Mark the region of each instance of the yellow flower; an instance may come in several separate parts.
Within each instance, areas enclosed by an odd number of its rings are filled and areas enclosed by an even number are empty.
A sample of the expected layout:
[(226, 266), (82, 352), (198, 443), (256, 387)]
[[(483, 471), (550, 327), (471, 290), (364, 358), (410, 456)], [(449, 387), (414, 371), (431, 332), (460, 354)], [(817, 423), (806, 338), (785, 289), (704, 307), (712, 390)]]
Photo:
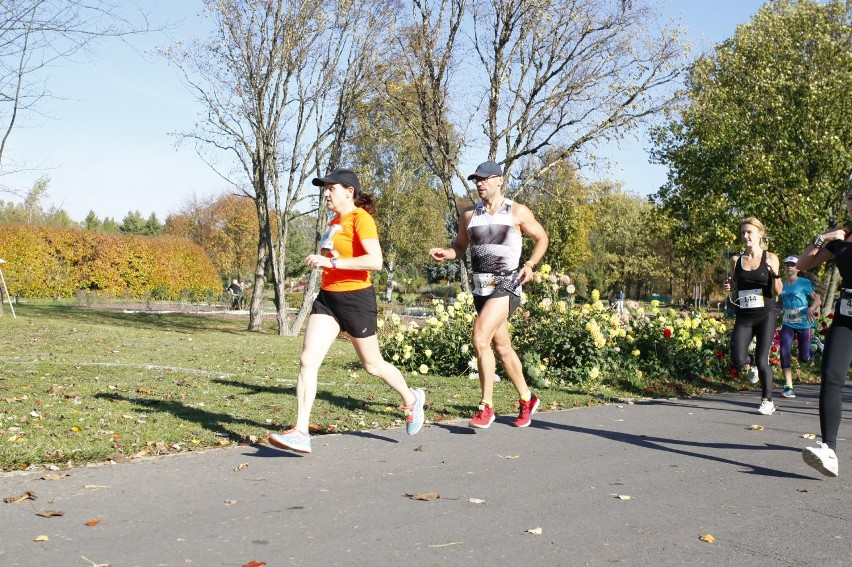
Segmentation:
[(384, 325), (384, 321), (380, 319), (381, 320), (377, 320), (377, 328), (382, 329)]
[(430, 349), (426, 349), (424, 352), (424, 355), (427, 357), (425, 358), (430, 358), (432, 354), (432, 352)]
[(591, 291), (591, 298), (593, 302), (597, 302), (600, 298), (600, 294), (599, 290), (595, 289)]
[(596, 366), (590, 370), (589, 375), (591, 379), (596, 379), (600, 376), (600, 372), (599, 368)]
[(639, 356), (641, 354), (640, 350), (636, 349), (635, 348), (632, 352), (633, 356)]
[(421, 374), (425, 374), (429, 371), (429, 367), (425, 364), (421, 364), (418, 370)]

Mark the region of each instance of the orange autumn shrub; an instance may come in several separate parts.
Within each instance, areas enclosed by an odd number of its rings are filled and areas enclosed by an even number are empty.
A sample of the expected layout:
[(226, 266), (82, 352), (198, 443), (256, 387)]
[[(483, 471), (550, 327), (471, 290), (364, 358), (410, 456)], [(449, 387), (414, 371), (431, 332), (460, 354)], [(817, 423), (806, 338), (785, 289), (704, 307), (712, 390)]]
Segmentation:
[(70, 296), (80, 289), (115, 297), (148, 298), (155, 288), (160, 299), (219, 297), (221, 283), (214, 267), (202, 248), (183, 238), (117, 235), (74, 229), (62, 229), (46, 226), (0, 224), (0, 258), (7, 261), (2, 267), (10, 293), (31, 298)]

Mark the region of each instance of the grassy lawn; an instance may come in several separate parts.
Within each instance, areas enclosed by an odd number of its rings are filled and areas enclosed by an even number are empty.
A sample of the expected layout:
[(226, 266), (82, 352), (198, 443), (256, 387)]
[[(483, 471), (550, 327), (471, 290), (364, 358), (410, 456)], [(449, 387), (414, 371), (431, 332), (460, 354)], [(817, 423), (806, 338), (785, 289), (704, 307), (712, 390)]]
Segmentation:
[[(62, 466), (202, 449), (242, 442), (264, 441), (268, 434), (288, 427), (296, 419), (295, 384), (302, 338), (275, 335), (274, 322), (268, 322), (266, 333), (246, 333), (247, 319), (209, 315), (135, 313), (83, 308), (70, 303), (32, 303), (16, 305), (17, 320), (6, 310), (0, 321), (0, 470), (10, 470), (52, 464)], [(381, 381), (363, 372), (348, 341), (341, 339), (334, 344), (320, 373), (320, 385), (312, 417), (316, 432), (360, 430), (403, 426), (397, 395)], [(469, 417), (479, 400), (479, 385), (472, 379), (419, 375), (405, 376), (411, 385), (427, 390), (426, 421), (450, 420)], [(588, 405), (625, 392), (611, 391), (584, 392), (574, 389), (553, 387), (538, 392), (543, 401), (541, 411)], [(506, 381), (495, 385), (495, 408), (498, 414), (513, 414), (518, 411), (513, 387)]]

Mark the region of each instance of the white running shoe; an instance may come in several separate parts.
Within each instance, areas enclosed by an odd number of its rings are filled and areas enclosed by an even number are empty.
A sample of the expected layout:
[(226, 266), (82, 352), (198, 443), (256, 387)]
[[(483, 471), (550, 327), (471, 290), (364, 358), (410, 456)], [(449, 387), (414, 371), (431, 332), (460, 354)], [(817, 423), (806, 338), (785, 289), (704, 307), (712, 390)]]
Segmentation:
[(753, 365), (748, 371), (747, 377), (749, 382), (752, 384), (757, 384), (759, 381), (759, 376), (758, 369)]
[(805, 463), (827, 476), (834, 477), (838, 477), (838, 460), (835, 451), (833, 450), (824, 443), (819, 443), (817, 447), (807, 447), (803, 449), (802, 456)]
[(763, 399), (758, 409), (758, 413), (762, 415), (771, 415), (776, 411), (776, 407), (773, 401), (765, 399)]

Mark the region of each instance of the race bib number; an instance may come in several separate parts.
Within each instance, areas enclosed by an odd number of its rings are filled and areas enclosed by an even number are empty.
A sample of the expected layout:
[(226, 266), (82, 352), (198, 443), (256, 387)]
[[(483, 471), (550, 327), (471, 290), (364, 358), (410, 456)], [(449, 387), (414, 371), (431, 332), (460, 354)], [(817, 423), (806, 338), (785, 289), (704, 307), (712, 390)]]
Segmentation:
[(320, 250), (322, 255), (327, 255), (334, 250), (334, 237), (337, 232), (341, 232), (343, 230), (343, 226), (339, 224), (335, 224), (328, 227), (323, 234), (320, 240)]
[(784, 309), (783, 316), (783, 322), (787, 324), (801, 324), (803, 321), (803, 309), (799, 308), (793, 309)]
[(473, 278), (474, 290), (477, 295), (489, 295), (493, 293), (495, 289), (494, 282), (494, 278), (493, 274), (487, 273), (474, 273)]
[(738, 304), (741, 309), (755, 309), (764, 307), (764, 299), (762, 290), (758, 289), (754, 289), (752, 290), (742, 290), (738, 291)]
[(839, 310), (841, 314), (847, 317), (852, 317), (852, 299), (841, 299), (839, 302)]

